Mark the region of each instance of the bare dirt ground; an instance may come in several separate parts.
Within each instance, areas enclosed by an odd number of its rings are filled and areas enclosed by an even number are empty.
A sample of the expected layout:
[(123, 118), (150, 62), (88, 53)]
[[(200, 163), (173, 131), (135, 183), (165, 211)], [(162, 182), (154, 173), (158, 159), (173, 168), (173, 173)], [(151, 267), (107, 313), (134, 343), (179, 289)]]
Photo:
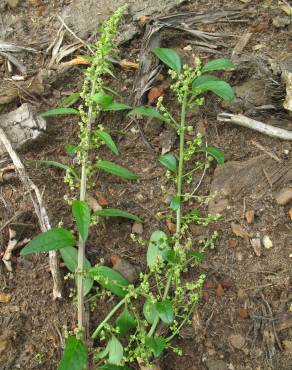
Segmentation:
[[(219, 234), (215, 249), (209, 251), (199, 269), (207, 275), (204, 293), (191, 326), (184, 329), (175, 344), (183, 349), (183, 357), (178, 357), (170, 352), (165, 352), (159, 362), (160, 370), (292, 370), (292, 298), (291, 281), (292, 243), (291, 204), (280, 205), (276, 198), (277, 192), (292, 185), (292, 168), (291, 145), (289, 141), (272, 138), (248, 129), (216, 121), (217, 114), (223, 111), (245, 114), (257, 120), (289, 130), (292, 126), (291, 114), (282, 106), (285, 95), (285, 87), (275, 66), (292, 59), (292, 22), (276, 1), (226, 1), (203, 1), (177, 1), (175, 5), (152, 10), (150, 14), (142, 7), (138, 7), (124, 19), (123, 34), (131, 30), (119, 48), (119, 58), (138, 63), (146, 24), (153, 16), (179, 13), (202, 12), (212, 15), (216, 11), (239, 8), (243, 15), (236, 21), (229, 20), (197, 25), (196, 30), (221, 34), (217, 40), (203, 41), (179, 29), (167, 28), (161, 31), (160, 45), (177, 49), (185, 60), (190, 62), (194, 55), (200, 55), (203, 61), (219, 57), (230, 57), (241, 36), (250, 31), (250, 39), (236, 57), (237, 69), (223, 75), (235, 89), (238, 99), (230, 106), (224, 106), (214, 97), (210, 97), (203, 109), (191, 111), (188, 118), (197, 131), (204, 132), (208, 144), (218, 147), (225, 153), (226, 164), (208, 170), (198, 191), (201, 196), (217, 191), (219, 195), (209, 206), (210, 211), (221, 211), (222, 219), (205, 229), (197, 226), (192, 227), (192, 237), (196, 240), (209, 235), (216, 229)], [(19, 249), (13, 252), (13, 272), (8, 272), (3, 263), (0, 268), (0, 368), (4, 370), (56, 369), (64, 346), (64, 329), (73, 330), (76, 324), (75, 298), (68, 298), (74, 283), (66, 282), (64, 299), (52, 301), (52, 284), (47, 256), (41, 255), (19, 257)], [(81, 67), (77, 65), (57, 75), (35, 80), (41, 69), (46, 71), (53, 52), (47, 48), (56, 40), (60, 22), (55, 15), (67, 15), (79, 2), (30, 0), (15, 2), (2, 0), (0, 7), (0, 40), (36, 49), (36, 53), (25, 51), (16, 55), (26, 68), (26, 81), (11, 81), (11, 76), (22, 74), (12, 63), (8, 67), (6, 54), (0, 54), (0, 115), (9, 112), (28, 101), (39, 113), (56, 106), (70, 93), (80, 89), (83, 78)], [(144, 138), (136, 127), (129, 124), (129, 119), (123, 114), (106, 115), (106, 126), (119, 144), (120, 156), (117, 162), (141, 175), (141, 180), (131, 184), (102, 173), (96, 175), (97, 186), (92, 190), (92, 196), (105, 198), (109, 206), (124, 209), (142, 217), (144, 221), (143, 238), (147, 239), (156, 227), (167, 229), (166, 223), (157, 220), (156, 214), (168, 209), (160, 185), (168, 185), (163, 170), (156, 160), (167, 134), (164, 127), (156, 123), (141, 121)], [(54, 160), (69, 164), (71, 159), (66, 154), (64, 145), (78, 141), (78, 127), (76, 118), (58, 117), (47, 119), (47, 129), (38, 140), (28, 145), (19, 152), (27, 166), (29, 175), (41, 190), (52, 225), (62, 222), (66, 227), (73, 227), (69, 205), (63, 200), (67, 190), (61, 170), (37, 165), (30, 160), (41, 159)], [(17, 178), (13, 177), (0, 184), (1, 253), (2, 257), (9, 241), (9, 229), (16, 229), (18, 241), (36, 235), (39, 229), (28, 194)], [(131, 240), (132, 224), (128, 220), (112, 219), (93, 229), (87, 248), (87, 256), (93, 264), (102, 259), (110, 266), (110, 256), (115, 254), (137, 264), (141, 269), (145, 268), (145, 251)], [(110, 81), (128, 103), (133, 102), (133, 86), (137, 82), (138, 70), (116, 67), (117, 81)], [(90, 321), (93, 329), (99, 318), (105, 316), (109, 302), (97, 302), (92, 309)], [(164, 69), (163, 87), (166, 101), (175, 109), (175, 100), (169, 89)], [(70, 45), (77, 40), (67, 32), (61, 45)], [(112, 5), (102, 15), (96, 14), (98, 22), (116, 8)], [(79, 48), (74, 53), (65, 57), (62, 62), (70, 60), (82, 53)], [(249, 224), (245, 211), (254, 211), (254, 218)], [(69, 26), (78, 31), (77, 18), (71, 14), (74, 24)], [(258, 243), (265, 237), (271, 239), (272, 245)], [(173, 141), (171, 150), (177, 152), (177, 142)], [(87, 37), (85, 28), (79, 32), (80, 37)], [(106, 150), (102, 158), (112, 160)], [(151, 17), (147, 19), (137, 18), (137, 14)], [(153, 85), (160, 85), (161, 81), (155, 80)]]

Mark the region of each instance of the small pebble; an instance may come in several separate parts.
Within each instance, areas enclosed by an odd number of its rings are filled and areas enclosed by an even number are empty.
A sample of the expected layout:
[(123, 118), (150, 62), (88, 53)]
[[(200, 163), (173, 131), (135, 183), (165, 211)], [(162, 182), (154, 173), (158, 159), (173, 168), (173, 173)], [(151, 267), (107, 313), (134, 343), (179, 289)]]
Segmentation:
[(273, 247), (273, 244), (269, 236), (267, 235), (265, 235), (262, 240), (263, 244), (266, 249), (269, 249)]
[(292, 188), (291, 188), (285, 187), (287, 188), (284, 188), (279, 192), (275, 195), (276, 202), (280, 205), (285, 205), (292, 201)]
[(183, 50), (188, 51), (192, 51), (192, 49), (191, 45), (188, 45), (184, 47)]
[(245, 340), (243, 336), (239, 334), (234, 334), (229, 337), (229, 339), (230, 343), (233, 347), (237, 349), (241, 349), (244, 345), (245, 344)]
[(132, 233), (141, 235), (143, 232), (143, 225), (141, 223), (135, 222), (132, 227)]

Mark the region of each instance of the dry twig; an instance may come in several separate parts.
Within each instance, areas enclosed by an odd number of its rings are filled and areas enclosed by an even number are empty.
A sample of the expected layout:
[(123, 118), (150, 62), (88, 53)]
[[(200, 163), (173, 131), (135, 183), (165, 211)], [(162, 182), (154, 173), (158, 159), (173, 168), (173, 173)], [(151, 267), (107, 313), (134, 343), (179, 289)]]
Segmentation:
[[(28, 176), (24, 167), (20, 159), (12, 147), (10, 142), (2, 128), (0, 128), (0, 139), (10, 156), (19, 174), (20, 178), (22, 182), (25, 187), (29, 191), (34, 208), (39, 221), (40, 227), (42, 232), (48, 231), (51, 227), (48, 216), (46, 210), (43, 205), (41, 194), (38, 188)], [(52, 274), (53, 280), (53, 299), (62, 298), (62, 282), (61, 275), (59, 267), (59, 259), (58, 255), (56, 251), (50, 251), (49, 254), (50, 269)]]

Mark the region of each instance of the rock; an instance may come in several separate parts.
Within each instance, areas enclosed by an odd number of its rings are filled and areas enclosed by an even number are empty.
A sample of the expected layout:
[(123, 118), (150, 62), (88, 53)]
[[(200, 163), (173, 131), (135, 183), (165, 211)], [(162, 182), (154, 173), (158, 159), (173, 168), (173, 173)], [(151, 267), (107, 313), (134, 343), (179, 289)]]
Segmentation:
[(245, 339), (242, 335), (238, 334), (234, 334), (229, 337), (229, 341), (232, 346), (233, 347), (240, 350), (241, 349), (242, 349), (245, 343)]
[(250, 224), (254, 222), (255, 214), (256, 213), (252, 210), (247, 211), (245, 213), (245, 217), (246, 221)]
[(160, 138), (161, 154), (163, 155), (169, 152), (172, 148), (177, 138), (177, 135), (175, 130), (171, 128), (166, 128), (161, 132), (160, 137)]
[(116, 255), (112, 255), (114, 256), (111, 256), (111, 261), (113, 265), (113, 269), (118, 272), (126, 279), (131, 283), (133, 283), (138, 280), (140, 271), (139, 270), (137, 266), (135, 266), (126, 260)]
[(210, 370), (228, 370), (228, 366), (227, 365), (224, 361), (220, 359), (216, 359), (210, 358), (211, 359), (207, 359), (206, 364), (207, 369)]
[(287, 16), (275, 16), (277, 17), (273, 18), (273, 25), (277, 28), (282, 28), (290, 24), (291, 22), (291, 17)]
[(292, 188), (284, 187), (286, 188), (280, 189), (282, 190), (275, 195), (276, 202), (280, 205), (285, 205), (289, 203), (292, 199)]
[(292, 341), (290, 340), (283, 340), (283, 346), (286, 353), (292, 354)]
[(143, 233), (143, 225), (141, 223), (135, 222), (132, 227), (132, 233), (140, 235)]
[(7, 4), (12, 8), (14, 8), (18, 5), (19, 1), (20, 0), (6, 0)]
[(267, 235), (265, 235), (262, 240), (263, 244), (266, 249), (269, 249), (273, 247), (273, 244), (269, 236)]
[[(46, 128), (46, 123), (45, 119), (40, 116), (36, 115), (33, 106), (27, 103), (24, 103), (17, 109), (6, 114), (0, 115), (0, 127), (4, 130), (14, 149), (20, 149), (24, 145), (39, 137)], [(7, 153), (5, 148), (2, 143), (0, 146), (0, 155)]]

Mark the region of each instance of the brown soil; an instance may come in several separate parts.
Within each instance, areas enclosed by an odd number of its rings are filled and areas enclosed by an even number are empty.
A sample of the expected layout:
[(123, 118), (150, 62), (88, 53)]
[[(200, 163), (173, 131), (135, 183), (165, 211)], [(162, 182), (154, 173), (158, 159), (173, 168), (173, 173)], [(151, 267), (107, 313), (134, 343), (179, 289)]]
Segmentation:
[[(215, 249), (209, 251), (199, 269), (207, 275), (207, 283), (192, 326), (185, 328), (175, 344), (183, 349), (183, 356), (179, 357), (167, 351), (158, 362), (162, 370), (269, 370), (292, 370), (292, 353), (285, 349), (285, 341), (292, 341), (291, 306), (292, 302), (291, 279), (291, 220), (289, 216), (289, 205), (281, 206), (275, 202), (274, 192), (291, 183), (291, 176), (271, 187), (268, 178), (260, 193), (252, 181), (242, 192), (232, 193), (228, 199), (228, 207), (222, 213), (222, 219), (202, 232), (207, 236), (217, 229), (219, 235)], [(0, 293), (11, 294), (11, 302), (0, 303), (0, 368), (4, 370), (31, 369), (54, 370), (62, 354), (64, 330), (73, 330), (76, 324), (75, 300), (68, 297), (73, 284), (66, 281), (64, 299), (52, 301), (52, 285), (47, 257), (42, 255), (19, 257), (19, 250), (13, 254), (13, 273), (8, 273), (2, 264), (0, 272)], [(96, 185), (91, 195), (105, 197), (110, 207), (120, 208), (141, 216), (144, 221), (143, 238), (147, 239), (155, 228), (167, 229), (164, 222), (157, 221), (156, 213), (167, 209), (160, 185), (167, 185), (163, 170), (156, 160), (161, 151), (159, 135), (164, 131), (162, 126), (147, 124), (143, 127), (146, 139), (154, 149), (148, 149), (138, 132), (129, 128), (129, 120), (124, 114), (109, 114), (103, 122), (119, 144), (120, 156), (114, 160), (142, 176), (138, 182), (126, 182), (102, 173), (96, 175)], [(226, 33), (221, 57), (229, 57), (239, 37), (248, 29), (254, 32), (244, 51), (244, 55), (254, 55), (257, 44), (262, 46), (257, 53), (272, 59), (284, 58), (292, 46), (291, 25), (276, 29), (272, 23), (273, 18), (284, 14), (274, 1), (250, 1), (246, 7), (253, 13), (242, 23), (221, 23), (202, 26), (200, 30)], [(282, 166), (291, 167), (290, 144), (246, 129), (216, 122), (216, 114), (224, 110), (216, 98), (210, 97), (205, 107), (189, 116), (191, 123), (205, 129), (207, 142), (225, 152), (226, 161), (245, 162), (264, 153), (251, 142), (255, 141), (280, 158)], [(29, 45), (44, 51), (53, 40), (60, 25), (53, 16), (71, 1), (31, 1), (21, 2), (13, 9), (1, 5), (3, 13), (18, 21), (11, 25), (13, 32), (9, 32), (9, 41)], [(93, 264), (102, 259), (110, 266), (110, 256), (117, 254), (145, 269), (145, 251), (130, 239), (132, 224), (128, 220), (113, 219), (93, 228), (87, 248), (87, 256)], [(76, 118), (59, 117), (47, 119), (48, 130), (45, 135), (20, 153), (25, 162), (34, 159), (47, 159), (70, 163), (64, 148), (66, 143), (76, 143), (78, 139), (78, 127)], [(44, 193), (44, 200), (53, 226), (61, 222), (67, 227), (73, 227), (69, 207), (63, 199), (67, 191), (62, 171), (27, 163), (30, 176)], [(1, 184), (0, 213), (2, 225), (19, 211), (26, 211), (25, 220), (18, 219), (11, 221), (20, 224), (20, 239), (37, 235), (38, 227), (28, 195), (17, 179)], [(42, 98), (29, 98), (39, 112), (55, 107), (68, 92), (78, 91), (82, 84), (82, 72), (76, 67), (53, 84)], [(273, 243), (272, 249), (262, 248), (260, 256), (256, 256), (248, 240), (235, 235), (231, 227), (232, 223), (239, 224), (255, 237), (269, 236)], [(178, 31), (168, 31), (163, 36), (163, 46), (176, 48), (186, 60), (191, 60), (192, 52), (183, 49), (191, 39)], [(178, 12), (238, 7), (240, 2), (235, 0), (211, 2), (204, 0), (182, 4)], [(118, 80), (112, 84), (130, 102), (131, 90), (136, 71), (116, 69)], [(258, 77), (256, 68), (251, 67), (224, 74), (233, 86)], [(141, 34), (121, 48), (120, 57), (133, 61), (138, 57), (143, 31), (141, 26)], [(31, 75), (37, 73), (47, 58), (44, 54), (25, 54), (28, 59), (23, 60)], [(199, 190), (200, 195), (209, 195), (212, 182), (217, 175), (214, 165), (207, 173)], [(287, 124), (292, 119), (279, 107), (277, 112), (254, 117), (267, 121), (278, 120)], [(109, 302), (97, 302), (91, 316), (91, 324), (93, 329), (99, 318), (105, 316)], [(13, 110), (28, 98), (20, 92), (19, 100), (0, 106), (1, 113)], [(8, 242), (8, 226), (1, 230), (1, 251), (3, 255)], [(245, 210), (253, 210), (256, 216), (253, 224), (248, 224), (244, 217)], [(176, 105), (172, 95), (166, 88), (166, 100), (172, 106)], [(210, 53), (199, 52), (203, 62), (214, 57)], [(8, 76), (3, 62), (0, 66), (0, 79)], [(242, 171), (234, 181), (242, 182), (249, 173)], [(105, 160), (115, 159), (105, 150), (100, 153)], [(198, 238), (198, 229), (192, 228), (193, 238)], [(235, 340), (245, 342), (236, 348)], [(177, 151), (177, 141), (172, 150)], [(277, 103), (281, 107), (281, 96)], [(197, 46), (192, 45), (195, 54)]]

